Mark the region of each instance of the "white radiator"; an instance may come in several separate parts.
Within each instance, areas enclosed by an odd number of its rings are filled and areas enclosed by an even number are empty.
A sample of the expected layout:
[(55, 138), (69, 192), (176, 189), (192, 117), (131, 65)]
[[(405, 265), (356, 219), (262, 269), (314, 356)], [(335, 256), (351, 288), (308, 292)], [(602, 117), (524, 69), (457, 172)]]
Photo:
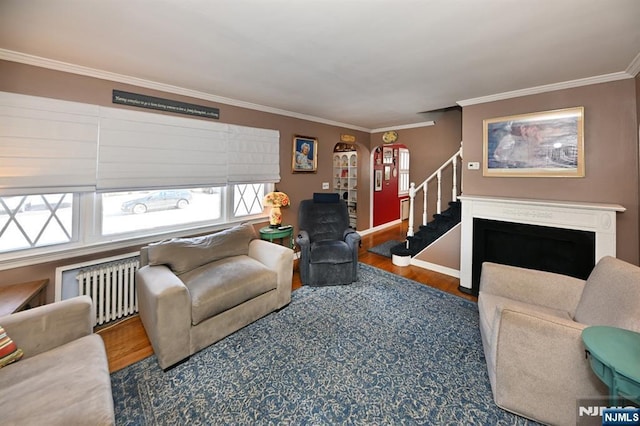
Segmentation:
[[(89, 295), (93, 301), (96, 313), (96, 324), (100, 325), (138, 312), (137, 291), (135, 281), (135, 273), (139, 266), (139, 257), (137, 252), (63, 267), (56, 268), (56, 301), (75, 295)], [(74, 275), (77, 282), (77, 291), (69, 291), (74, 289), (69, 287), (65, 292), (66, 296), (62, 294), (63, 274), (70, 274), (69, 279), (73, 280)], [(71, 285), (70, 281), (67, 286)]]
[(98, 325), (138, 312), (137, 299), (137, 293), (135, 283), (135, 273), (139, 266), (138, 257), (134, 257), (100, 264), (80, 270), (77, 275), (79, 294), (84, 295), (89, 295), (93, 300), (96, 312), (96, 320)]

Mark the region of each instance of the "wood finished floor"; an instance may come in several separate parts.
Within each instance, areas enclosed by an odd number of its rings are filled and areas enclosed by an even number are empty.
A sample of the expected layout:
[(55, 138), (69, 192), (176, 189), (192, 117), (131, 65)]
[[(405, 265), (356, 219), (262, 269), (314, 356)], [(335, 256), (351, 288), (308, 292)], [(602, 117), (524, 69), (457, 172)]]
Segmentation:
[[(476, 297), (458, 291), (459, 279), (413, 266), (399, 267), (392, 264), (391, 259), (368, 252), (369, 248), (389, 240), (405, 240), (407, 221), (403, 223), (362, 237), (362, 246), (359, 252), (359, 260), (364, 263), (439, 289), (473, 301), (477, 301)], [(137, 315), (96, 332), (102, 336), (106, 347), (110, 371), (114, 372), (154, 354), (139, 317)], [(294, 265), (294, 271), (292, 288), (295, 290), (301, 287), (300, 279), (297, 262)]]

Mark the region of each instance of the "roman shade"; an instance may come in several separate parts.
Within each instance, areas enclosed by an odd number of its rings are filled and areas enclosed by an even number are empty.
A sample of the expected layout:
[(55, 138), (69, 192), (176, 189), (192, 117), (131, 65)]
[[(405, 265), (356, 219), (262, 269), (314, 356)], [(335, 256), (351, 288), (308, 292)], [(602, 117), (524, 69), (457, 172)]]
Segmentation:
[(9, 93), (0, 91), (0, 195), (93, 191), (108, 192), (157, 188), (196, 187), (209, 187), (240, 183), (274, 183), (279, 181), (279, 131), (256, 128), (121, 108), (112, 108)]
[(96, 184), (96, 165), (97, 153), (96, 146), (99, 124), (97, 106), (10, 93), (0, 91), (0, 192), (1, 196), (35, 193), (79, 192), (94, 189)]
[(211, 186), (227, 185), (227, 143), (228, 125), (219, 123), (130, 110), (101, 107), (97, 175), (97, 190), (107, 192), (153, 188)]
[(228, 184), (262, 182), (275, 183), (280, 181), (279, 168), (279, 132), (275, 130), (234, 126), (229, 126), (228, 139)]

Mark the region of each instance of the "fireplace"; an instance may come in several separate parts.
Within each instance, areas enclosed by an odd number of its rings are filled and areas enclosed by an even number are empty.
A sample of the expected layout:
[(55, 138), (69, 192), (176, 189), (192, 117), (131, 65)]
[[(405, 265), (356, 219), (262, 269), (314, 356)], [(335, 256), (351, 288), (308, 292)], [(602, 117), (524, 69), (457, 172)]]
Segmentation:
[(616, 212), (625, 211), (624, 207), (618, 205), (517, 199), (462, 196), (462, 224), (460, 290), (474, 295), (478, 294), (482, 261), (487, 261), (560, 273), (584, 279), (588, 276), (596, 262), (605, 255), (616, 256)]
[(474, 218), (473, 231), (472, 278), (472, 293), (477, 295), (479, 287), (482, 263), (486, 261), (503, 264), (560, 273), (582, 279), (586, 279), (595, 265), (595, 232), (569, 229)]

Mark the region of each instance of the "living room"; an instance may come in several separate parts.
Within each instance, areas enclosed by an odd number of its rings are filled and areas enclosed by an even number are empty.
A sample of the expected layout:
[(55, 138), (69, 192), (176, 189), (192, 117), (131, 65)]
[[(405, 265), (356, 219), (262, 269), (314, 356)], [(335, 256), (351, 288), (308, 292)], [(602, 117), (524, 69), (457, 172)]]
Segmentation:
[[(490, 92), (474, 89), (466, 97), (454, 99), (455, 109), (450, 102), (414, 111), (439, 110), (430, 114), (414, 114), (413, 121), (378, 119), (377, 123), (344, 121), (294, 110), (290, 112), (276, 106), (267, 108), (249, 100), (233, 102), (233, 96), (223, 97), (218, 92), (207, 93), (175, 84), (93, 67), (90, 63), (74, 62), (71, 53), (58, 55), (32, 48), (36, 43), (22, 45), (0, 43), (0, 92), (137, 112), (139, 108), (113, 103), (113, 91), (117, 90), (166, 100), (219, 109), (220, 117), (217, 122), (236, 126), (274, 130), (278, 132), (279, 178), (276, 187), (291, 198), (291, 206), (282, 209), (283, 223), (296, 227), (299, 202), (311, 198), (314, 192), (329, 192), (322, 184), (332, 181), (332, 157), (335, 146), (345, 134), (353, 137), (359, 157), (357, 230), (364, 235), (378, 231), (372, 225), (373, 176), (369, 160), (376, 147), (383, 145), (383, 134), (391, 129), (397, 133), (398, 139), (411, 153), (410, 181), (420, 183), (463, 145), (464, 156), (461, 169), (462, 195), (586, 203), (605, 203), (623, 206), (625, 211), (617, 214), (616, 257), (635, 265), (640, 264), (640, 182), (638, 140), (638, 124), (640, 120), (640, 58), (637, 45), (633, 56), (618, 61), (616, 67), (596, 74), (569, 74), (557, 80), (541, 78), (529, 86), (514, 83), (509, 90)], [(469, 163), (485, 163), (483, 120), (571, 108), (584, 107), (584, 176), (578, 178), (516, 177), (491, 177), (468, 167)], [(80, 237), (73, 248), (35, 252), (4, 253), (0, 255), (0, 284), (5, 285), (39, 279), (49, 279), (43, 300), (50, 303), (56, 300), (55, 271), (57, 267), (120, 255), (139, 250), (141, 246), (167, 237), (192, 235), (224, 229), (234, 220), (195, 230), (175, 230), (126, 239), (107, 237), (103, 240)], [(313, 173), (297, 173), (292, 170), (292, 139), (299, 134), (317, 139), (317, 170)], [(258, 227), (267, 224), (267, 210), (250, 219)], [(638, 6), (627, 1), (618, 4), (632, 17)], [(465, 81), (459, 85), (474, 85), (470, 69), (465, 70)], [(619, 35), (638, 41), (638, 32)], [(16, 195), (15, 189), (8, 188), (2, 195)], [(435, 199), (429, 199), (429, 210), (434, 211)], [(369, 98), (369, 104), (384, 102)], [(158, 115), (179, 116), (175, 114), (157, 112)], [(111, 60), (116, 62), (124, 58), (115, 56)], [(332, 108), (340, 108), (339, 98)], [(526, 62), (528, 68), (535, 68), (532, 62)], [(193, 77), (202, 71), (188, 73)], [(443, 202), (450, 201), (445, 193)], [(292, 66), (302, 66), (292, 60)], [(402, 223), (399, 219), (390, 225)]]

